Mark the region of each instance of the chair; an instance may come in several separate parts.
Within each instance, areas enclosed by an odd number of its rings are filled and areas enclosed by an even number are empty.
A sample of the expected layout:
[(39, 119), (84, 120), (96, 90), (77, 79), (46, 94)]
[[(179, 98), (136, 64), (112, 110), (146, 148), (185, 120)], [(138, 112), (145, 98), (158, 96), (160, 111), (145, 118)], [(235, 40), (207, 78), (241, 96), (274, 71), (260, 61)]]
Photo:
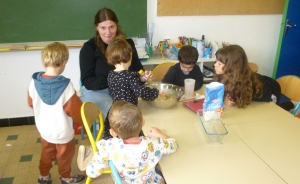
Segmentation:
[(248, 65), (250, 69), (254, 72), (257, 72), (258, 71), (258, 67), (255, 63), (249, 62)]
[(300, 106), (300, 90), (299, 92), (300, 86), (300, 78), (296, 76), (290, 75), (286, 75), (288, 76), (284, 76), (277, 79), (277, 81), (279, 84), (281, 88), (281, 93), (288, 98), (293, 101), (296, 101), (297, 103), (294, 108), (292, 112), (293, 115), (295, 116)]
[[(98, 123), (94, 122), (93, 125), (92, 130), (93, 128), (93, 134), (95, 140), (97, 136), (97, 127)], [(80, 78), (79, 83), (80, 88), (79, 88), (78, 92), (81, 96), (82, 89), (82, 85), (83, 87), (82, 82)], [(84, 140), (84, 129), (82, 126), (81, 131), (81, 139)]]
[(162, 63), (158, 65), (155, 67), (154, 68), (152, 72), (153, 76), (153, 77), (152, 81), (155, 82), (161, 82), (165, 75), (169, 69), (169, 68), (175, 64), (177, 63), (171, 62), (165, 62), (163, 63)]
[[(92, 149), (94, 153), (98, 151), (96, 146), (96, 142), (100, 140), (103, 134), (104, 128), (104, 123), (102, 113), (98, 106), (95, 104), (91, 102), (86, 102), (82, 104), (81, 109), (81, 115), (85, 129), (92, 147)], [(111, 161), (109, 159), (109, 165), (111, 170), (106, 170), (101, 174), (113, 174), (115, 180), (117, 184), (122, 184), (121, 180), (116, 169)], [(99, 123), (100, 127), (100, 128), (97, 136), (95, 140), (93, 134), (92, 136), (91, 128), (95, 122)], [(87, 176), (86, 183), (86, 184), (90, 184), (92, 182), (92, 178), (88, 177)]]

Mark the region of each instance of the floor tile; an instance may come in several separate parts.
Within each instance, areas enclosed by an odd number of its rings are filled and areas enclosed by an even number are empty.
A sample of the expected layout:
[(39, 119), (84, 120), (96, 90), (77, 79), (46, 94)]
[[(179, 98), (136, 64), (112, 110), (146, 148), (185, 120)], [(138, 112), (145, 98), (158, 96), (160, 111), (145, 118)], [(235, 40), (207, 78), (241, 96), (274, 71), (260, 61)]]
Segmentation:
[[(0, 127), (0, 179), (0, 184), (30, 184), (37, 183), (37, 179), (40, 174), (39, 171), (39, 162), (42, 148), (40, 142), (40, 135), (35, 125), (23, 125), (25, 126)], [(90, 144), (87, 138), (81, 140), (81, 135), (75, 135), (76, 148), (76, 152), (72, 162), (72, 173), (77, 174), (81, 174), (85, 175), (85, 172), (79, 171), (77, 164), (77, 152), (79, 145), (88, 145)], [(52, 183), (56, 184), (60, 183), (60, 176), (58, 172), (58, 166), (56, 161), (55, 161), (50, 171), (52, 178)], [(103, 175), (96, 179), (93, 183), (109, 184), (113, 184), (113, 182), (110, 175)], [(5, 140), (8, 138), (9, 136), (9, 140)]]
[(27, 162), (32, 160), (33, 155), (23, 155), (22, 157), (21, 155), (20, 162)]
[(0, 184), (13, 184), (14, 177), (9, 177), (11, 178), (4, 178), (0, 179)]
[(7, 136), (6, 140), (17, 140), (18, 139), (18, 135), (11, 135)]

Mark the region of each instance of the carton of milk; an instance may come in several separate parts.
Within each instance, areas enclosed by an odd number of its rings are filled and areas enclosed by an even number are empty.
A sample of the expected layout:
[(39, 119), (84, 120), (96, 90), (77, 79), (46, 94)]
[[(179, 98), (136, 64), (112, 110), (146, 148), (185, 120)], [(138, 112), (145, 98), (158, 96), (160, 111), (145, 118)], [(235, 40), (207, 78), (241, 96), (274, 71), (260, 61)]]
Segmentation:
[(206, 96), (205, 94), (205, 99), (203, 105), (203, 115), (205, 120), (210, 120), (222, 118), (222, 114), (224, 102), (224, 86), (222, 83), (216, 82), (211, 82), (210, 84), (206, 85), (205, 90)]

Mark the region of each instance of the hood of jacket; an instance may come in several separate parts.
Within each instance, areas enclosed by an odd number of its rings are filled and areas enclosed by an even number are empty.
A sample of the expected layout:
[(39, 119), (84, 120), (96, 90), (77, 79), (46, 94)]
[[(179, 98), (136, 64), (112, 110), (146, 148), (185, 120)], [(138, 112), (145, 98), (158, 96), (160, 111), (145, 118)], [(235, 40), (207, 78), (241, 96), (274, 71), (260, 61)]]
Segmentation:
[(68, 85), (70, 81), (70, 79), (66, 78), (63, 76), (59, 76), (48, 78), (41, 77), (44, 72), (37, 72), (32, 75), (33, 81), (34, 79), (34, 84), (38, 94), (44, 103), (51, 105), (55, 104)]

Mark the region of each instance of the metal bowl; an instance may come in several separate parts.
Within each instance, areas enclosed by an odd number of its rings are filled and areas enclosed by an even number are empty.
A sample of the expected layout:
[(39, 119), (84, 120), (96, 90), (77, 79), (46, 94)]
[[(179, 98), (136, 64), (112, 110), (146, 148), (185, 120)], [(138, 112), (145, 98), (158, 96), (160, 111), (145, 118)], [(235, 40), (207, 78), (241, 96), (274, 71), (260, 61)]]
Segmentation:
[(184, 93), (182, 89), (178, 86), (171, 84), (162, 83), (158, 82), (153, 82), (149, 84), (148, 83), (147, 87), (154, 88), (156, 88), (160, 90), (164, 90), (166, 92), (166, 96), (160, 96), (159, 94), (159, 97), (153, 101), (147, 101), (148, 104), (153, 107), (161, 109), (165, 109), (173, 107)]

